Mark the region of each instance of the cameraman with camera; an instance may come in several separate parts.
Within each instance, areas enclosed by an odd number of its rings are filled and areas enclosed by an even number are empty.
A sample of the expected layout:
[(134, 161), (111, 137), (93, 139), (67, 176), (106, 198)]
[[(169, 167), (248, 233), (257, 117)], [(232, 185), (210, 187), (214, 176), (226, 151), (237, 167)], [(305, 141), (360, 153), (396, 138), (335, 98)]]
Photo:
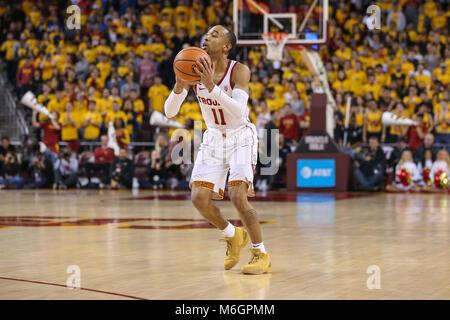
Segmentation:
[(71, 153), (70, 149), (66, 149), (62, 152), (58, 152), (58, 157), (56, 161), (54, 169), (55, 177), (55, 182), (52, 189), (60, 188), (58, 189), (64, 189), (76, 187), (76, 185), (78, 178), (78, 165), (79, 165), (78, 161), (75, 157), (71, 157)]
[(13, 189), (22, 189), (26, 181), (19, 176), (20, 166), (17, 160), (15, 153), (11, 152), (7, 152), (5, 155), (3, 164), (0, 169), (0, 185), (3, 185), (0, 188)]
[(36, 189), (50, 187), (53, 179), (53, 165), (50, 158), (46, 157), (42, 154), (38, 154), (33, 156), (28, 171), (30, 179), (29, 179), (32, 184), (32, 188)]
[(355, 172), (355, 176), (360, 185), (360, 190), (367, 191), (379, 191), (382, 187), (383, 177), (385, 169), (385, 156), (383, 151), (379, 144), (378, 138), (372, 135), (369, 139), (369, 147), (363, 148), (362, 152), (356, 154), (354, 158), (357, 168)]
[(110, 185), (111, 189), (118, 189), (121, 187), (125, 187), (130, 189), (132, 188), (132, 184), (135, 167), (133, 161), (127, 157), (127, 149), (121, 148), (119, 152), (119, 157), (114, 160), (111, 166), (111, 171), (110, 176), (112, 177)]

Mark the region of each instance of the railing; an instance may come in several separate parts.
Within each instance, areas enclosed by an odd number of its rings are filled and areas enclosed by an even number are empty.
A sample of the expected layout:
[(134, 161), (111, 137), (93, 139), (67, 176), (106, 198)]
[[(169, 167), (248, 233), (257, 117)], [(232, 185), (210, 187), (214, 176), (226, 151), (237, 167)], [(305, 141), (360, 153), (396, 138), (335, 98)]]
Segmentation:
[(16, 102), (15, 101), (10, 90), (7, 85), (7, 82), (2, 73), (0, 73), (0, 135), (3, 136), (3, 135), (7, 136), (12, 140), (18, 140), (20, 141), (23, 135), (29, 135), (29, 130), (25, 120), (22, 113), (16, 106)]

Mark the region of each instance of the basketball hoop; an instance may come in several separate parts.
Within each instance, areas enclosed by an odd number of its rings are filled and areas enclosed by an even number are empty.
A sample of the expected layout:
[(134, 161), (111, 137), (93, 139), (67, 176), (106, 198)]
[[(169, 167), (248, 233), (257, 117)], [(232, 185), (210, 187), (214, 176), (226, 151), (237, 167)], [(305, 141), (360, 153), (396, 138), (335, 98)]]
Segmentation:
[(284, 47), (289, 37), (288, 38), (288, 33), (284, 32), (270, 32), (266, 33), (263, 33), (262, 36), (267, 47), (267, 53), (266, 57), (271, 60), (282, 60), (283, 52)]

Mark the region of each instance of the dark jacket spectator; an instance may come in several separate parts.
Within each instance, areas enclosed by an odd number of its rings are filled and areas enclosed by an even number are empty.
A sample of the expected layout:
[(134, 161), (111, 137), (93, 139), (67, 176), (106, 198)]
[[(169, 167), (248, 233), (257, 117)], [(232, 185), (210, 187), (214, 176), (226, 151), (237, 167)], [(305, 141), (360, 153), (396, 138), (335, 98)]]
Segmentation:
[(130, 189), (132, 188), (132, 184), (135, 167), (133, 161), (127, 157), (127, 150), (122, 148), (121, 148), (119, 152), (119, 157), (114, 159), (111, 166), (110, 176), (111, 176), (111, 189), (117, 189), (121, 187), (125, 187)]
[(365, 148), (362, 152), (356, 155), (355, 158), (359, 167), (355, 172), (355, 176), (358, 181), (360, 185), (360, 189), (364, 191), (379, 191), (382, 186), (382, 180), (384, 173), (385, 166), (384, 164), (385, 160), (385, 156), (383, 150), (379, 145), (378, 138), (374, 136), (369, 138), (369, 148)]

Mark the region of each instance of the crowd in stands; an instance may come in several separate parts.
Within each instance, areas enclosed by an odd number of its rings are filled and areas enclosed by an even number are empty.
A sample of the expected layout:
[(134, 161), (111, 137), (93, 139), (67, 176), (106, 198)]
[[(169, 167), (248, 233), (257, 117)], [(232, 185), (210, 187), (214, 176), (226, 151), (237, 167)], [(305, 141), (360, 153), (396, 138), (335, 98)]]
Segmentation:
[[(25, 0), (12, 2), (0, 0), (0, 52), (5, 63), (7, 77), (14, 88), (18, 100), (29, 89), (52, 114), (52, 119), (25, 108), (29, 124), (35, 128), (36, 144), (26, 137), (19, 150), (13, 150), (7, 138), (3, 139), (0, 155), (0, 186), (10, 188), (37, 187), (132, 187), (134, 175), (141, 188), (187, 189), (192, 165), (176, 165), (171, 162), (170, 151), (173, 146), (169, 138), (175, 129), (156, 128), (149, 124), (149, 117), (154, 111), (162, 112), (165, 98), (169, 95), (175, 79), (172, 66), (174, 55), (185, 46), (198, 46), (208, 26), (219, 24), (231, 27), (233, 6), (230, 0), (204, 0), (44, 1)], [(447, 1), (385, 0), (377, 2), (381, 9), (381, 29), (369, 31), (365, 23), (365, 10), (372, 2), (362, 1), (361, 8), (350, 2), (329, 0), (329, 41), (317, 49), (325, 65), (333, 95), (336, 101), (334, 138), (343, 150), (352, 154), (355, 166), (354, 179), (362, 190), (379, 190), (396, 178), (397, 164), (413, 162), (423, 170), (431, 167), (433, 161), (447, 161), (450, 142), (449, 84), (450, 80), (450, 49), (448, 45), (449, 13)], [(257, 189), (264, 190), (284, 187), (285, 154), (294, 151), (309, 127), (309, 102), (315, 80), (302, 61), (299, 51), (292, 49), (286, 50), (282, 61), (276, 64), (267, 59), (264, 46), (247, 49), (237, 48), (231, 55), (251, 68), (250, 96), (249, 100), (250, 120), (256, 124), (260, 139), (275, 129), (279, 129), (279, 173), (274, 176), (259, 176), (259, 163), (255, 184)], [(192, 131), (194, 120), (202, 121), (198, 103), (191, 91), (176, 120)], [(67, 6), (73, 3), (81, 8), (81, 30), (68, 30), (64, 24)], [(417, 126), (385, 126), (380, 119), (383, 111), (416, 120)], [(114, 126), (120, 151), (116, 154), (108, 152), (106, 136), (110, 122)], [(275, 3), (297, 13), (301, 22), (307, 10), (295, 0), (283, 0)], [(136, 141), (155, 141), (153, 150), (134, 149), (130, 143)], [(82, 148), (80, 141), (101, 142), (102, 146), (92, 151)], [(347, 97), (351, 97), (349, 119), (345, 119)], [(313, 22), (321, 8), (317, 6), (310, 18)], [(405, 147), (412, 152), (406, 161), (403, 156)], [(314, 22), (308, 25), (314, 32)], [(67, 146), (60, 149), (61, 140)], [(447, 155), (439, 150), (447, 148)], [(394, 176), (386, 182), (389, 173)]]

